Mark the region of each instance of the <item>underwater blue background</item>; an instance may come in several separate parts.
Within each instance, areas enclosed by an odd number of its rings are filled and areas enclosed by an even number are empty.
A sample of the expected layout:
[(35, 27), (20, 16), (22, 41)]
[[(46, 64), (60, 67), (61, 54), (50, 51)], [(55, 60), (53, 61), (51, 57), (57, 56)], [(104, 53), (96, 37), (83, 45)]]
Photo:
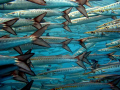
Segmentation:
[[(107, 18), (105, 19), (104, 19), (97, 21), (85, 24), (70, 26), (69, 26), (72, 31), (73, 32), (69, 32), (65, 30), (62, 28), (55, 28), (50, 30), (46, 30), (44, 34), (41, 36), (46, 36), (46, 35), (48, 32), (50, 36), (60, 37), (64, 37), (76, 39), (79, 39), (90, 36), (86, 34), (83, 32), (92, 31), (96, 30), (96, 27), (103, 24), (104, 23), (106, 23), (113, 20), (112, 18)], [(84, 52), (86, 50), (80, 45), (78, 44), (76, 44), (71, 43), (68, 45), (72, 51), (72, 53), (65, 50), (61, 47), (53, 47), (45, 49), (40, 49), (32, 50), (33, 54), (34, 53), (36, 54), (32, 57), (37, 56), (43, 56), (60, 55), (72, 55), (76, 56)], [(97, 41), (99, 42), (92, 44), (92, 48), (91, 46), (87, 51), (92, 51), (92, 54), (107, 54), (111, 52), (105, 52), (101, 51), (103, 52), (98, 51), (99, 49), (106, 48), (106, 45), (104, 44), (111, 42), (111, 41), (115, 41), (115, 38), (114, 40), (110, 40), (101, 42)], [(101, 1), (94, 1), (90, 2), (90, 3), (92, 7), (99, 6), (105, 6), (116, 2), (116, 0), (103, 0)], [(55, 66), (59, 68), (65, 68), (69, 67), (78, 66), (76, 63), (66, 63), (62, 64), (55, 64), (51, 66)], [(48, 22), (57, 23), (62, 23), (66, 20), (55, 20), (55, 16), (51, 17), (47, 17), (43, 18)], [(0, 54), (5, 55), (14, 56), (19, 55), (18, 53), (14, 52), (10, 51), (12, 52), (7, 51), (3, 51), (1, 52), (0, 53)], [(105, 58), (103, 59), (99, 59), (99, 64), (107, 64), (110, 60), (109, 58)], [(20, 34), (18, 34), (17, 37), (22, 37), (26, 34), (22, 33)], [(8, 16), (4, 16), (4, 14), (5, 13), (0, 13), (0, 17), (3, 18)], [(55, 8), (58, 9), (62, 11), (68, 8)], [(119, 51), (114, 54), (119, 55), (120, 55), (120, 51)], [(35, 83), (33, 84), (39, 85), (40, 83), (33, 82)], [(71, 12), (76, 10), (74, 7)], [(85, 5), (83, 5), (87, 8), (85, 9), (90, 8)], [(40, 70), (40, 72), (44, 72), (44, 68), (43, 70)], [(11, 89), (9, 86), (8, 89), (5, 90), (11, 90)], [(28, 35), (32, 34), (33, 33), (28, 33)], [(85, 65), (89, 67), (89, 65), (85, 64)], [(12, 34), (11, 37), (14, 37)], [(0, 10), (0, 12), (2, 12), (2, 10)], [(116, 17), (119, 18), (119, 16)], [(12, 80), (9, 81), (12, 82)], [(22, 51), (25, 52), (27, 51)], [(61, 76), (62, 79), (62, 74)], [(60, 79), (60, 76), (58, 76), (59, 77)], [(82, 51), (83, 49), (84, 51)], [(34, 70), (33, 68), (32, 70)], [(35, 73), (37, 73), (36, 71)]]

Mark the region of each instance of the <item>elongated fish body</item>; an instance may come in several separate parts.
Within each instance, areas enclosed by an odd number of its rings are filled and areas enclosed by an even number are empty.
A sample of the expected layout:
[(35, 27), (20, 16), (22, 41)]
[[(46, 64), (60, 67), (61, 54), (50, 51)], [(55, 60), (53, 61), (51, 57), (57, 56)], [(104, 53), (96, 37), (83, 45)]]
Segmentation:
[(20, 37), (22, 38), (18, 37), (20, 38), (16, 37), (18, 38), (1, 38), (0, 41), (0, 50), (3, 50), (15, 47), (23, 44), (30, 43), (32, 40), (32, 38), (28, 37)]
[(105, 45), (108, 47), (111, 46), (115, 46), (120, 45), (120, 40), (116, 40), (118, 41), (114, 41)]
[[(74, 57), (75, 56), (79, 55), (86, 51), (86, 49), (82, 47), (83, 48), (81, 48), (77, 51), (74, 53)], [(92, 47), (97, 43), (95, 42), (90, 42), (92, 43), (87, 43), (86, 45), (87, 49), (91, 48)]]
[(63, 12), (58, 10), (44, 9), (30, 9), (28, 10), (21, 10), (13, 12), (6, 14), (8, 15), (16, 17), (25, 18), (32, 18), (37, 16), (43, 13), (47, 12), (46, 17), (57, 16), (61, 16), (65, 14)]
[(116, 35), (114, 34), (118, 34), (117, 37), (120, 33), (120, 29), (119, 31), (120, 26), (119, 22), (118, 24), (114, 24), (114, 25), (107, 26), (100, 28), (99, 28), (94, 31), (86, 32), (84, 33), (96, 36), (109, 36), (113, 34)]
[(43, 82), (47, 82), (56, 80), (60, 80), (60, 78), (56, 78), (46, 77), (36, 76), (34, 77), (30, 77), (31, 79), (36, 81)]
[(16, 63), (18, 59), (16, 58), (4, 56), (0, 56), (1, 61), (0, 65), (3, 65), (12, 64)]
[(108, 58), (108, 55), (104, 54), (91, 54), (86, 58), (91, 60), (94, 59), (99, 59), (104, 58)]
[(31, 58), (31, 62), (36, 65), (37, 65), (41, 64), (39, 65), (43, 64), (41, 65), (46, 64), (56, 64), (63, 63), (72, 62), (76, 62), (79, 60), (75, 59), (75, 57), (67, 55), (57, 55), (55, 56), (43, 56), (35, 57)]
[(39, 75), (53, 75), (66, 74), (74, 73), (79, 72), (83, 73), (84, 71), (84, 69), (80, 67), (74, 67), (70, 68), (66, 68), (58, 69), (46, 72), (38, 74)]
[(41, 36), (42, 39), (47, 42), (52, 44), (55, 43), (61, 43), (66, 40), (70, 38), (62, 37), (57, 37), (45, 36)]
[(111, 4), (100, 8), (92, 11), (90, 13), (102, 15), (108, 15), (112, 14), (113, 15), (117, 15), (118, 14), (119, 16), (120, 12), (119, 10), (120, 8), (120, 2), (116, 2), (116, 3)]
[(115, 51), (119, 51), (120, 49), (120, 47), (116, 46), (114, 47), (110, 47), (97, 50), (99, 51), (103, 51), (107, 52), (112, 51), (110, 52)]
[(84, 38), (82, 39), (84, 43), (97, 42), (99, 41), (100, 43), (100, 41), (111, 40), (119, 37), (86, 37), (88, 38)]
[(111, 22), (105, 23), (101, 25), (96, 27), (97, 28), (101, 28), (107, 26), (116, 24), (120, 23), (120, 19), (116, 19), (112, 21)]
[[(32, 31), (37, 31), (37, 28), (31, 25), (28, 25), (28, 26), (22, 25), (23, 24), (22, 22), (19, 23), (18, 21), (18, 24), (14, 25), (13, 29), (16, 33), (23, 33), (23, 32), (32, 32)], [(63, 24), (60, 23), (40, 23), (42, 25), (42, 27), (46, 25), (49, 24), (49, 27), (47, 28), (47, 30), (53, 29), (53, 28), (63, 28), (64, 26)], [(21, 26), (21, 27), (16, 27), (16, 26)], [(30, 24), (34, 24), (34, 22), (33, 23), (30, 23)], [(26, 24), (28, 23), (26, 22)], [(28, 24), (29, 24), (29, 23)]]
[(0, 9), (5, 10), (20, 10), (31, 9), (35, 9), (48, 8), (52, 8), (67, 7), (77, 7), (80, 5), (78, 3), (70, 1), (71, 0), (45, 0), (46, 4), (47, 5), (40, 5), (27, 1), (20, 0), (22, 1), (18, 0), (20, 1), (16, 1), (8, 3), (9, 4), (4, 4), (0, 5)]
[[(75, 11), (73, 12), (72, 12), (68, 14), (71, 19), (78, 18), (80, 18), (82, 14), (81, 15), (79, 11)], [(95, 8), (89, 8), (85, 10), (88, 12), (89, 12), (95, 9), (100, 8), (98, 7), (93, 7)], [(61, 16), (59, 17), (55, 18), (57, 19), (65, 19)]]
[(9, 35), (10, 34), (2, 29), (0, 31), (0, 37), (5, 35)]
[(101, 64), (100, 68), (97, 68), (93, 70), (94, 74), (98, 74), (111, 72), (115, 72), (120, 70), (120, 63), (118, 62), (119, 63), (114, 63), (106, 65), (104, 65), (102, 66)]
[[(106, 90), (111, 90), (109, 88), (113, 87), (109, 84), (103, 83), (99, 83), (85, 82), (80, 82), (82, 83), (77, 83), (73, 84), (63, 85), (55, 88), (53, 89), (55, 90), (99, 90), (104, 88)], [(52, 89), (50, 89), (50, 90), (54, 90)]]
[[(15, 27), (20, 26), (25, 26), (34, 24), (34, 20), (30, 19), (20, 19), (13, 25), (11, 26)], [(13, 18), (0, 18), (0, 23), (2, 23), (12, 19)]]
[(112, 55), (114, 58), (119, 59), (120, 59), (120, 55)]
[(99, 15), (99, 16), (90, 17), (88, 18), (84, 17), (71, 20), (72, 23), (67, 24), (69, 25), (78, 25), (88, 23), (97, 21), (103, 19), (112, 17), (110, 16), (103, 16)]
[(2, 4), (13, 1), (15, 0), (0, 0), (0, 4)]

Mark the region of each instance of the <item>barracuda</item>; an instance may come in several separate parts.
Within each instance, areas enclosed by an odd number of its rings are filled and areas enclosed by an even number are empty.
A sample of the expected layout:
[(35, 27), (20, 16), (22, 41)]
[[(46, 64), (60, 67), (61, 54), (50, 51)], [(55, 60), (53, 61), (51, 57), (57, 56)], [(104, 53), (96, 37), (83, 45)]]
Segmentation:
[(113, 35), (117, 35), (117, 38), (119, 36), (120, 32), (119, 27), (120, 29), (120, 24), (118, 24), (120, 23), (116, 24), (104, 27), (98, 29), (94, 31), (86, 32), (84, 33), (96, 36), (110, 36), (111, 37)]
[(113, 54), (116, 52), (114, 52), (107, 54), (89, 54), (92, 52), (87, 52), (86, 55), (88, 56), (84, 56), (84, 59), (89, 59), (87, 60), (91, 59), (89, 60), (95, 59), (108, 58), (113, 59), (111, 60), (115, 60), (116, 59)]
[(36, 76), (32, 77), (29, 78), (31, 79), (38, 82), (50, 82), (56, 80), (60, 80), (60, 78), (56, 78), (48, 77)]
[(49, 44), (44, 41), (42, 40), (44, 39), (39, 38), (38, 40), (38, 36), (39, 37), (43, 34), (46, 29), (47, 29), (48, 25), (45, 26), (38, 30), (34, 33), (31, 35), (27, 37), (22, 37), (8, 38), (0, 38), (0, 50), (3, 50), (15, 47), (21, 45), (29, 43), (33, 43), (38, 45), (47, 46), (45, 47), (50, 47)]
[(120, 38), (118, 37), (95, 37), (91, 36), (93, 37), (89, 37), (77, 40), (79, 41), (81, 46), (87, 49), (87, 48), (84, 43), (96, 42), (100, 41), (99, 42), (101, 41), (110, 40), (117, 38)]
[[(89, 6), (89, 4), (87, 0), (83, 1), (78, 1), (76, 2), (68, 0), (45, 0), (46, 3), (44, 5), (40, 5), (30, 2), (22, 0), (18, 0), (20, 1), (16, 1), (1, 5), (0, 4), (0, 9), (5, 10), (9, 10), (13, 9), (11, 10), (17, 9), (15, 10), (19, 10), (23, 9), (21, 10), (26, 9), (33, 9), (48, 8), (55, 8), (59, 7), (57, 8), (62, 7), (76, 7), (81, 13), (87, 17), (88, 17), (87, 14), (87, 13), (83, 5), (86, 4)], [(36, 0), (32, 0), (34, 2)], [(30, 1), (32, 1), (30, 0), (28, 0)]]
[(110, 51), (119, 51), (120, 50), (120, 46), (118, 45), (116, 46), (109, 47), (107, 48), (100, 49), (97, 51), (107, 51), (105, 52)]
[[(33, 25), (25, 26), (26, 25), (19, 27), (13, 27), (13, 30), (17, 33), (29, 32), (36, 31), (36, 30), (41, 28), (42, 27), (48, 24), (49, 24), (49, 27), (46, 29), (49, 30), (55, 28), (63, 28), (68, 31), (71, 32), (72, 32), (68, 26), (67, 25), (66, 23), (64, 26), (64, 23), (51, 23), (47, 22), (49, 23), (46, 22), (44, 23), (40, 23), (40, 26), (39, 24), (34, 26)], [(14, 25), (17, 26), (19, 25), (20, 26), (19, 22), (20, 22), (19, 20), (18, 25)], [(22, 24), (21, 23), (21, 25), (22, 25)]]
[[(68, 16), (72, 19), (83, 17), (80, 15), (83, 15), (78, 12), (80, 11), (75, 11), (68, 14)], [(99, 8), (101, 7), (95, 7), (93, 8), (89, 8), (85, 10), (88, 12), (89, 12), (95, 9)], [(61, 15), (60, 17), (54, 18), (57, 19), (64, 19)]]
[[(44, 13), (38, 16), (33, 19), (20, 19), (12, 26), (14, 27), (23, 26), (32, 25), (37, 28), (37, 27), (43, 18), (47, 13)], [(0, 23), (6, 22), (7, 21), (12, 19), (10, 18), (0, 18)]]
[[(68, 39), (62, 42), (62, 40), (61, 41), (59, 41), (60, 39), (56, 38), (56, 40), (55, 40), (55, 37), (54, 38), (52, 38), (51, 37), (49, 39), (47, 39), (43, 37), (44, 39), (44, 41), (50, 44), (51, 47), (61, 47), (70, 52), (72, 52), (71, 49), (68, 47), (68, 45), (71, 42), (72, 39)], [(47, 46), (47, 47), (42, 47), (43, 46), (35, 45), (31, 43), (28, 43), (20, 46), (23, 50), (26, 50), (26, 49), (31, 49), (32, 47), (33, 49), (45, 49), (50, 47)], [(42, 38), (40, 37), (41, 40)], [(51, 40), (49, 40), (51, 38)], [(53, 40), (51, 41), (51, 40)]]
[(66, 68), (58, 69), (46, 72), (38, 74), (39, 75), (54, 75), (67, 74), (79, 72), (83, 73), (84, 71), (84, 69), (80, 67), (72, 67), (70, 68)]
[(31, 58), (31, 60), (34, 65), (38, 65), (51, 64), (55, 64), (64, 63), (75, 62), (80, 66), (85, 69), (86, 69), (85, 65), (82, 63), (85, 62), (90, 65), (92, 64), (87, 60), (83, 59), (84, 58), (84, 54), (87, 54), (85, 53), (82, 54), (75, 57), (67, 55), (63, 55), (49, 56), (43, 56), (35, 57)]
[(110, 90), (108, 89), (112, 88), (111, 84), (104, 83), (100, 83), (86, 82), (80, 82), (82, 83), (69, 84), (60, 86), (53, 89), (48, 89), (51, 90), (99, 90), (104, 88), (106, 90)]
[[(116, 2), (116, 3), (111, 4), (100, 8), (92, 11), (88, 13), (103, 15), (119, 15), (120, 13), (119, 9), (120, 9), (119, 5), (120, 7), (120, 2)], [(115, 11), (118, 10), (117, 12)]]
[(87, 43), (86, 46), (87, 49), (83, 48), (84, 47), (80, 48), (77, 52), (75, 52), (73, 56), (76, 56), (81, 54), (87, 50), (88, 49), (92, 47), (97, 43), (94, 42), (92, 43)]
[(112, 21), (111, 22), (105, 23), (101, 25), (96, 27), (97, 28), (101, 28), (107, 26), (116, 24), (120, 23), (120, 19), (116, 19)]
[(120, 69), (120, 63), (118, 61), (117, 63), (113, 63), (109, 64), (111, 63), (104, 65), (99, 65), (101, 66), (95, 69), (90, 72), (84, 73), (85, 74), (101, 74), (106, 73), (119, 71)]
[(45, 9), (33, 9), (25, 10), (21, 10), (13, 12), (6, 14), (7, 15), (16, 17), (25, 18), (31, 18), (36, 17), (41, 14), (47, 12), (46, 17), (57, 16), (62, 16), (69, 22), (71, 22), (69, 16), (68, 15), (72, 8), (72, 7), (63, 11), (53, 10), (49, 9), (51, 10)]
[(7, 3), (13, 1), (15, 0), (0, 0), (0, 4), (1, 4)]
[(90, 17), (88, 18), (84, 17), (71, 20), (71, 23), (68, 24), (68, 21), (65, 22), (65, 24), (67, 24), (71, 26), (72, 25), (77, 25), (84, 24), (97, 21), (103, 19), (107, 18), (111, 18), (111, 16), (104, 16), (100, 15), (98, 16)]
[(114, 41), (105, 45), (108, 47), (109, 46), (115, 46), (120, 45), (120, 40), (116, 40), (118, 41)]

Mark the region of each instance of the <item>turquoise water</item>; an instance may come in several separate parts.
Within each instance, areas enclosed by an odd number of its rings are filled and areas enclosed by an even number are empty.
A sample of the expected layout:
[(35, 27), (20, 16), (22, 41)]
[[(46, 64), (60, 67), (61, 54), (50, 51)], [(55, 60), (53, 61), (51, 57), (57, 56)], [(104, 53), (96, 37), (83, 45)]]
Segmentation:
[[(99, 49), (106, 48), (106, 46), (105, 44), (110, 42), (113, 41), (118, 40), (116, 39), (114, 40), (108, 40), (100, 42), (98, 41), (97, 43), (93, 44), (92, 44), (90, 48), (86, 50), (80, 45), (72, 42), (69, 44), (68, 45), (70, 48), (72, 52), (69, 52), (62, 48), (63, 47), (54, 46), (50, 48), (46, 48), (34, 49), (31, 51), (36, 54), (32, 57), (39, 56), (43, 56), (60, 55), (67, 55), (76, 56), (83, 53), (85, 51), (81, 51), (84, 49), (86, 51), (92, 51), (91, 55), (92, 54), (107, 54), (112, 52), (102, 52), (98, 51)], [(96, 30), (96, 27), (105, 23), (109, 22), (113, 20), (112, 18), (106, 18), (101, 20), (89, 23), (77, 25), (71, 26), (68, 27), (70, 28), (72, 32), (69, 32), (65, 30), (62, 28), (56, 28), (48, 30), (46, 30), (44, 34), (41, 36), (46, 36), (46, 35), (48, 32), (50, 36), (59, 37), (64, 37), (76, 39), (80, 39), (90, 36), (84, 33), (88, 31), (92, 31)], [(78, 66), (77, 64), (72, 62), (72, 63), (54, 64), (51, 65), (51, 67), (49, 67), (46, 69), (38, 69), (37, 66), (34, 68), (31, 69), (37, 74), (39, 73), (41, 73), (48, 71), (46, 70), (52, 67), (61, 68), (66, 68)], [(116, 0), (103, 0), (101, 1), (91, 1), (90, 3), (92, 7), (100, 6), (101, 7), (111, 4), (116, 2)], [(62, 23), (66, 21), (64, 20), (58, 20), (54, 19), (58, 16), (54, 16), (52, 17), (46, 17), (44, 18), (46, 22), (57, 23)], [(31, 89), (32, 90), (37, 90), (41, 87), (43, 88), (43, 86), (47, 85), (46, 83), (36, 82), (35, 81)], [(1, 54), (2, 55), (14, 56), (19, 55), (17, 52), (13, 51), (10, 51), (4, 50), (6, 51), (1, 51), (0, 55)], [(101, 58), (103, 59), (98, 59), (100, 65), (101, 64), (106, 64), (111, 60), (108, 58)], [(17, 36), (9, 35), (12, 37), (22, 37), (26, 35), (28, 35), (28, 36), (34, 32), (30, 32), (24, 33), (24, 32), (22, 33), (18, 33), (18, 35)], [(11, 87), (12, 86), (7, 85), (3, 87), (2, 86), (0, 90), (12, 90)], [(5, 16), (5, 13), (1, 13), (4, 11), (2, 10), (0, 10), (0, 18), (7, 18), (11, 16)], [(63, 75), (51, 76), (55, 78), (60, 78), (60, 81), (64, 81), (63, 76), (64, 78), (64, 73)], [(54, 85), (60, 84), (62, 83), (58, 83), (60, 82), (56, 80), (56, 81), (48, 83)], [(85, 80), (86, 76), (83, 76), (83, 80), (75, 81), (78, 82), (82, 81), (80, 82), (90, 81), (89, 79)], [(57, 8), (54, 10), (58, 10), (62, 11), (68, 8)], [(40, 90), (48, 90), (54, 87), (55, 86), (48, 87), (46, 86), (47, 88)], [(20, 87), (16, 85), (14, 86), (13, 84), (13, 88), (15, 88), (19, 90)], [(28, 75), (27, 74), (29, 82), (30, 81), (32, 76)], [(8, 81), (4, 81), (4, 83), (7, 82), (15, 82), (17, 81), (9, 80)], [(73, 83), (72, 80), (74, 79), (68, 79), (72, 81), (67, 81), (65, 82)], [(120, 53), (119, 51), (118, 51), (114, 54), (119, 55)], [(89, 6), (84, 5), (86, 9), (90, 8), (91, 7), (87, 7)], [(76, 11), (76, 10), (74, 7), (71, 12)], [(86, 67), (90, 67), (90, 65), (86, 64), (85, 63)], [(49, 70), (55, 70), (55, 68), (51, 69)], [(26, 52), (26, 50), (23, 50), (23, 52)], [(24, 84), (20, 86), (22, 86), (22, 87), (26, 84)], [(116, 17), (119, 19), (119, 16)], [(90, 44), (93, 42), (89, 43)], [(37, 69), (39, 70), (34, 70)], [(114, 62), (113, 60), (112, 62)], [(46, 66), (48, 66), (47, 64)], [(66, 88), (65, 90), (67, 90)]]

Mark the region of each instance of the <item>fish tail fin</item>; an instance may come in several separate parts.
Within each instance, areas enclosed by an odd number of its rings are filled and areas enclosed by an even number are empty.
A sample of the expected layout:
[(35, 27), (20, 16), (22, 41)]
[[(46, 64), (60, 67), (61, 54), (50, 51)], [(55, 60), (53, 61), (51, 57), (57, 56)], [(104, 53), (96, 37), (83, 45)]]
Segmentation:
[(113, 86), (111, 88), (114, 90), (120, 90), (120, 89), (117, 85), (120, 81), (120, 77), (119, 77), (114, 80), (108, 83), (109, 84)]
[(78, 65), (86, 70), (87, 69), (85, 65), (84, 65), (82, 61), (77, 61), (77, 63)]
[(31, 2), (34, 3), (41, 5), (47, 5), (44, 3), (47, 3), (43, 0), (26, 0)]
[(69, 49), (68, 44), (72, 41), (73, 37), (72, 39), (67, 39), (67, 40), (62, 42), (62, 47), (66, 50), (70, 52), (72, 52), (70, 48)]
[(36, 44), (41, 46), (50, 47), (50, 45), (41, 38), (39, 38), (45, 31), (49, 25), (47, 25), (43, 26), (41, 29), (39, 29), (31, 35), (30, 36), (30, 37), (34, 37), (35, 41), (34, 39), (33, 44)]
[(15, 18), (13, 19), (12, 19), (3, 23), (4, 25), (5, 23), (5, 27), (3, 27), (3, 31), (4, 30), (14, 35), (17, 35), (15, 31), (9, 26), (11, 26), (16, 22), (20, 19), (19, 18)]
[(18, 59), (18, 60), (16, 64), (18, 66), (26, 70), (31, 71), (30, 67), (27, 65), (27, 60), (35, 54), (33, 53), (29, 53), (31, 54), (25, 54), (17, 56), (14, 57)]
[(41, 24), (37, 22), (36, 22), (31, 26), (33, 26), (37, 29), (38, 29), (42, 28)]
[(80, 5), (78, 5), (80, 6), (75, 8), (86, 17), (88, 18), (87, 11), (86, 11), (84, 6)]
[(31, 70), (31, 71), (26, 70), (22, 68), (19, 69), (19, 70), (30, 75), (35, 76), (37, 75)]
[(16, 22), (20, 19), (19, 18), (16, 18), (12, 19), (3, 23), (4, 24), (6, 25), (4, 26), (11, 26)]
[(21, 89), (22, 90), (30, 90), (31, 87), (34, 81), (35, 80), (31, 80), (28, 84)]
[[(46, 11), (45, 13), (41, 14), (33, 19), (35, 21), (33, 22), (37, 22), (40, 23), (44, 17), (47, 13)], [(34, 1), (35, 1), (36, 0), (34, 0)]]
[(75, 57), (77, 60), (78, 58), (77, 64), (83, 68), (86, 69), (85, 65), (83, 64), (83, 60), (86, 53), (86, 52), (83, 53)]
[(27, 77), (26, 77), (25, 73), (24, 73), (20, 71), (16, 70), (11, 73), (13, 75), (13, 79), (19, 81), (23, 82), (28, 83)]
[(112, 56), (113, 55), (114, 55), (116, 51), (113, 52), (106, 55), (108, 55), (108, 59), (109, 57), (111, 60), (115, 60), (117, 59)]
[(4, 30), (14, 35), (17, 35), (15, 31), (10, 27), (9, 26), (5, 26), (4, 28), (3, 26), (3, 30)]
[(81, 5), (84, 5), (85, 4), (90, 7), (91, 7), (90, 2), (89, 4), (89, 0), (77, 0), (74, 2), (78, 2), (80, 6)]
[(92, 60), (93, 62), (94, 63), (90, 66), (94, 69), (98, 68), (99, 64), (98, 65), (98, 61), (94, 60)]
[(90, 50), (89, 52), (87, 52), (84, 56), (83, 61), (88, 64), (91, 65), (91, 64), (87, 58), (91, 52)]
[(13, 49), (19, 53), (21, 56), (23, 53), (20, 47), (18, 46), (13, 48)]
[[(34, 69), (34, 67), (30, 59), (29, 60), (28, 58), (27, 63), (29, 67), (33, 67)], [(32, 50), (33, 49), (29, 49), (25, 54), (30, 54)]]
[(68, 15), (69, 13), (72, 9), (72, 7), (69, 8), (63, 11), (64, 15), (63, 16), (67, 21), (71, 23), (71, 21)]
[(62, 23), (64, 25), (63, 28), (68, 31), (71, 32), (72, 32), (68, 26), (66, 26), (70, 23), (67, 21), (66, 21)]
[(84, 43), (84, 41), (87, 39), (80, 39), (78, 40), (80, 45), (84, 48), (87, 49), (87, 48)]

